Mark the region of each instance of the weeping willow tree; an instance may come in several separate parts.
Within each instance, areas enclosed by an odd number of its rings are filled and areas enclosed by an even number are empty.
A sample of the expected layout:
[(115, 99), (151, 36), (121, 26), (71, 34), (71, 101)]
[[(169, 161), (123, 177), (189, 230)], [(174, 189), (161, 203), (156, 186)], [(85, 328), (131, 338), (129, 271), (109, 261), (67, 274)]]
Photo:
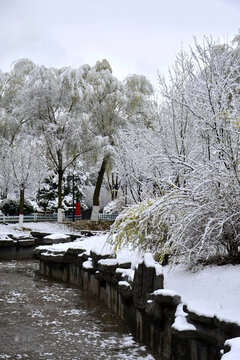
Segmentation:
[(165, 255), (169, 251), (165, 245), (168, 233), (168, 228), (166, 220), (164, 221), (162, 217), (163, 211), (160, 205), (162, 200), (149, 199), (143, 202), (138, 203), (125, 209), (116, 219), (110, 230), (108, 241), (115, 246), (116, 251), (125, 247), (131, 247), (134, 249), (138, 249), (144, 252), (152, 252), (157, 260), (162, 261)]
[(87, 94), (87, 100), (88, 126), (90, 132), (93, 136), (93, 140), (97, 143), (98, 154), (102, 159), (100, 169), (98, 173), (93, 199), (93, 203), (92, 220), (97, 220), (99, 207), (99, 197), (104, 175), (111, 164), (112, 156), (115, 145), (115, 136), (118, 130), (125, 127), (127, 123), (134, 122), (145, 121), (149, 116), (151, 104), (150, 97), (153, 93), (153, 89), (149, 81), (144, 76), (136, 75), (129, 76), (124, 82), (121, 82), (113, 76), (111, 66), (105, 59), (96, 63), (88, 72), (86, 78), (86, 82), (91, 90)]

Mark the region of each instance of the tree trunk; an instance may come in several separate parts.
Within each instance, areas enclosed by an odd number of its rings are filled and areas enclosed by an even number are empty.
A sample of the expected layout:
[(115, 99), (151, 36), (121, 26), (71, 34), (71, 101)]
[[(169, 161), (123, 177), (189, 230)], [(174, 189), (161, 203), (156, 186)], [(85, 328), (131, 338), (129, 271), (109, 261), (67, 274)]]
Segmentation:
[(62, 169), (59, 169), (58, 172), (58, 217), (57, 219), (58, 223), (62, 223), (63, 222), (62, 205), (62, 187), (63, 177), (63, 173)]
[(108, 185), (110, 189), (111, 195), (111, 199), (112, 201), (116, 199), (117, 199), (117, 197), (119, 186), (118, 180), (118, 176), (117, 174), (115, 178), (114, 177), (114, 173), (112, 173), (112, 175), (111, 184), (108, 178)]
[(19, 214), (19, 226), (21, 226), (22, 228), (23, 224), (24, 208), (24, 187), (22, 184), (20, 187), (20, 197)]
[(98, 173), (97, 181), (96, 184), (93, 196), (93, 207), (91, 216), (91, 220), (98, 220), (99, 204), (99, 199), (101, 187), (102, 185), (105, 172), (108, 159), (106, 156), (103, 160), (100, 170)]

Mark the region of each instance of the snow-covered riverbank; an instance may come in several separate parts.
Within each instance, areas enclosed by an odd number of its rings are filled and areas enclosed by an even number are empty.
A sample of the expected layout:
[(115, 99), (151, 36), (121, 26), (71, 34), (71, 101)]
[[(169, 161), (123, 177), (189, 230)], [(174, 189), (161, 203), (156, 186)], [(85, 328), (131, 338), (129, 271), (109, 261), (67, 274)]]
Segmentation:
[[(240, 295), (240, 265), (228, 265), (224, 266), (210, 266), (195, 272), (191, 272), (178, 267), (171, 269), (167, 266), (163, 267), (164, 275), (164, 288), (176, 290), (182, 298), (183, 302), (187, 304), (190, 309), (200, 314), (204, 314), (208, 316), (216, 316), (221, 320), (235, 322), (240, 325), (240, 307), (239, 303)], [(76, 240), (75, 242), (52, 245), (50, 250), (65, 251), (70, 247), (82, 247), (88, 251), (95, 249), (99, 254), (114, 252), (113, 247), (106, 243), (107, 235), (89, 237), (84, 240)], [(16, 224), (0, 225), (0, 233), (5, 235), (10, 233), (19, 235), (33, 230), (55, 233), (70, 233), (71, 231), (64, 225), (60, 225), (53, 223), (26, 223), (27, 230), (23, 231)], [(132, 262), (133, 269), (141, 259), (143, 255), (139, 252), (128, 249), (124, 249), (117, 252), (117, 258), (125, 259)]]

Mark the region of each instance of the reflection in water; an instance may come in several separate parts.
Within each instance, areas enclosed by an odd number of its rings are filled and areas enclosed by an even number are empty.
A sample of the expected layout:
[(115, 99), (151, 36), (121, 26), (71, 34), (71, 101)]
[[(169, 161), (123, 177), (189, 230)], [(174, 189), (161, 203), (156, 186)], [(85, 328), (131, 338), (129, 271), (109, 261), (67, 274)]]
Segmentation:
[(102, 303), (89, 293), (75, 288), (68, 287), (61, 283), (55, 283), (42, 278), (37, 274), (38, 262), (32, 261), (13, 261), (11, 262), (0, 262), (0, 359), (45, 359), (49, 360), (62, 359), (92, 359), (96, 360), (101, 359), (139, 359), (151, 360), (155, 358), (147, 352), (145, 348), (134, 341), (125, 324), (121, 321), (110, 311), (103, 307)]

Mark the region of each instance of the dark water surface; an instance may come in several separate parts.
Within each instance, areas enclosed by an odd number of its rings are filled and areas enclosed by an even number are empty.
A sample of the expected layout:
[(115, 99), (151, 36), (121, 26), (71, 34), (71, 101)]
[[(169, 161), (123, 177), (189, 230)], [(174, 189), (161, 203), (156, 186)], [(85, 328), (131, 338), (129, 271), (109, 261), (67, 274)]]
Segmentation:
[(86, 291), (68, 287), (61, 283), (56, 283), (42, 278), (38, 273), (38, 262), (32, 261), (13, 261), (9, 262), (0, 262), (0, 359), (46, 359), (50, 360), (57, 359), (84, 359), (88, 360), (109, 359), (139, 359), (152, 360), (156, 358), (147, 352), (145, 348), (134, 341), (125, 324), (121, 321), (97, 299)]

